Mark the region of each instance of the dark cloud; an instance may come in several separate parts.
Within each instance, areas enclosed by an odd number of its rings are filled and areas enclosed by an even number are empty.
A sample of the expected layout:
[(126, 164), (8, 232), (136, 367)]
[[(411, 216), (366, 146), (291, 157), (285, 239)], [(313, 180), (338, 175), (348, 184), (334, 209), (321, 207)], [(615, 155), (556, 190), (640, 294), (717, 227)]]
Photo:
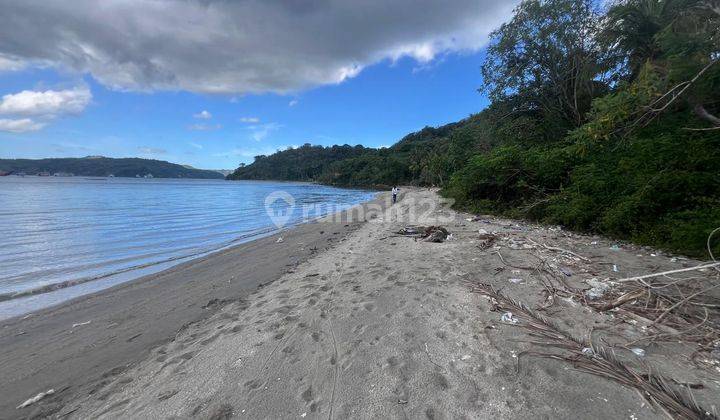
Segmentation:
[(25, 65), (49, 65), (90, 73), (103, 84), (118, 89), (138, 90), (179, 89), (197, 92), (224, 93), (290, 92), (314, 86), (340, 82), (355, 75), (365, 67), (381, 60), (409, 56), (426, 63), (438, 54), (450, 51), (476, 50), (484, 44), (488, 32), (506, 18), (516, 0), (312, 0), (308, 1), (228, 0), (21, 0), (0, 0), (0, 70), (16, 70)]

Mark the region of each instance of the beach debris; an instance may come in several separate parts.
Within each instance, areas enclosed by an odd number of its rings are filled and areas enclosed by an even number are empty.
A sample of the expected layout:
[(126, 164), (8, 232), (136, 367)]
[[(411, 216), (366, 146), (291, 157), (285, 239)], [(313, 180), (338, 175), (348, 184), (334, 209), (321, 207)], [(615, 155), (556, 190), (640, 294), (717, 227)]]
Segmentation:
[(617, 265), (615, 264), (613, 264), (613, 272), (619, 272), (619, 269)]
[(618, 297), (612, 301), (602, 304), (598, 305), (593, 305), (597, 310), (602, 311), (607, 311), (613, 309), (622, 305), (628, 302), (632, 302), (645, 295), (646, 295), (646, 291), (643, 289), (637, 289), (624, 294)]
[(609, 249), (615, 251), (619, 251), (621, 249), (618, 245), (614, 244), (615, 245), (610, 246)]
[(404, 227), (400, 229), (400, 230), (396, 232), (397, 234), (409, 236), (414, 235), (418, 235), (422, 232), (417, 228), (408, 226), (409, 227)]
[(448, 231), (444, 227), (440, 226), (430, 226), (425, 229), (424, 236), (426, 242), (441, 243), (448, 239), (450, 235)]
[(514, 324), (518, 323), (518, 319), (514, 316), (512, 312), (504, 312), (501, 317), (501, 321), (508, 323)]
[(284, 237), (279, 237), (276, 241), (276, 243), (282, 243), (284, 241), (283, 238)]
[(478, 231), (480, 242), (478, 246), (481, 250), (485, 250), (490, 248), (494, 244), (497, 239), (497, 236), (493, 234), (488, 232), (484, 229), (481, 229)]
[(523, 280), (520, 278), (510, 278), (508, 281), (511, 283), (518, 284), (522, 282)]
[(410, 226), (406, 226), (397, 231), (397, 234), (405, 236), (410, 236), (418, 238), (422, 238), (427, 242), (431, 242), (440, 243), (453, 238), (445, 227), (441, 226), (416, 226), (418, 227)]
[(590, 357), (592, 357), (595, 353), (591, 347), (585, 347), (582, 349), (582, 353), (587, 356)]
[(561, 266), (557, 268), (561, 273), (568, 277), (572, 276), (573, 273), (572, 272), (569, 268)]
[[(523, 352), (518, 355), (541, 357), (569, 362), (577, 370), (604, 378), (635, 389), (652, 405), (660, 408), (672, 418), (713, 418), (708, 411), (698, 404), (690, 392), (695, 384), (686, 385), (670, 378), (653, 373), (650, 369), (645, 373), (617, 358), (615, 352), (591, 343), (589, 338), (579, 338), (559, 328), (558, 325), (541, 316), (524, 304), (506, 296), (488, 284), (478, 283), (473, 290), (497, 302), (496, 310), (505, 311), (512, 310), (522, 315), (523, 321), (519, 326), (529, 333), (527, 342), (535, 348)], [(589, 354), (586, 348), (592, 349), (593, 357), (576, 357)], [(677, 388), (667, 386), (668, 382), (683, 385)]]
[(610, 285), (599, 281), (595, 278), (590, 278), (592, 279), (587, 280), (588, 285), (592, 288), (586, 291), (585, 292), (585, 296), (591, 300), (601, 299), (608, 291), (610, 289)]
[(640, 357), (644, 357), (645, 355), (645, 350), (641, 348), (631, 348), (630, 351), (634, 353), (636, 356)]
[(73, 324), (72, 327), (73, 328), (90, 324), (92, 322), (90, 319), (89, 321), (78, 323)]
[(55, 393), (55, 389), (49, 389), (48, 391), (42, 392), (31, 398), (27, 400), (15, 408), (17, 409), (21, 409), (36, 403), (46, 397)]

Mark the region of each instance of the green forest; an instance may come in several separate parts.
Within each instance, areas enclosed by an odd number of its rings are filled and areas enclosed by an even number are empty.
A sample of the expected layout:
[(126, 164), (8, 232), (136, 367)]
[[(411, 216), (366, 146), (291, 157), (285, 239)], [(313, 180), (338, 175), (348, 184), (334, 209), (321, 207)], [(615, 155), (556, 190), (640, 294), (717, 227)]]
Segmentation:
[(77, 176), (96, 176), (103, 177), (111, 175), (118, 177), (128, 177), (143, 176), (149, 174), (157, 178), (186, 178), (209, 179), (222, 179), (223, 175), (219, 172), (210, 170), (203, 170), (158, 160), (137, 158), (111, 158), (100, 156), (90, 156), (82, 158), (15, 159), (0, 159), (0, 173), (7, 174), (20, 174), (35, 175), (41, 173), (46, 173), (50, 175), (57, 173), (70, 174)]
[(463, 120), (437, 128), (427, 127), (400, 140), (390, 148), (375, 149), (349, 145), (328, 147), (307, 145), (256, 158), (252, 164), (239, 167), (228, 179), (266, 179), (310, 181), (333, 185), (384, 188), (397, 184), (439, 186), (443, 195), (455, 199), (459, 208), (561, 225), (577, 231), (592, 232), (706, 258), (707, 237), (720, 223), (720, 16), (720, 2), (713, 0), (619, 0), (604, 8), (589, 0), (525, 0), (516, 8), (512, 18), (492, 33), (482, 69), (483, 85), (476, 88), (491, 99), (491, 106)]

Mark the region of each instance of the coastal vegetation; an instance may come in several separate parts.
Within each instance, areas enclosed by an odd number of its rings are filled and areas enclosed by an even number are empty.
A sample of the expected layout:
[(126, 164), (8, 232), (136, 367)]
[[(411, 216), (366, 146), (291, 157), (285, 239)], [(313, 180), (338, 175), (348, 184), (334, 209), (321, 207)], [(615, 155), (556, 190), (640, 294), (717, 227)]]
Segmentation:
[(89, 156), (84, 158), (17, 159), (0, 159), (0, 173), (9, 174), (46, 175), (73, 176), (96, 176), (101, 177), (110, 176), (123, 177), (150, 176), (158, 178), (187, 178), (210, 179), (223, 179), (223, 174), (217, 171), (197, 169), (164, 161), (138, 158), (111, 158), (99, 156)]
[(712, 0), (620, 0), (603, 10), (592, 0), (524, 0), (515, 10), (513, 18), (491, 33), (480, 90), (493, 101), (486, 109), (461, 121), (436, 128), (427, 127), (405, 137), (389, 148), (375, 149), (349, 145), (326, 147), (306, 145), (267, 156), (258, 156), (252, 164), (239, 167), (228, 179), (271, 179), (312, 181), (335, 185), (385, 188), (394, 184), (437, 186), (461, 208), (557, 224), (581, 231), (593, 232), (697, 256), (707, 256), (707, 236), (720, 225), (720, 18), (720, 3)]

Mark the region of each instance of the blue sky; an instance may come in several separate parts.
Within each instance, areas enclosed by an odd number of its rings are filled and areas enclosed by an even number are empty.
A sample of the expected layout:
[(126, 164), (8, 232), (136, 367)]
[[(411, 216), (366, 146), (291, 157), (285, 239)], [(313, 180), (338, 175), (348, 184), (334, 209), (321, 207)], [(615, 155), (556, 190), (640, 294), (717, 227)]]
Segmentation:
[[(449, 30), (442, 19), (431, 32), (408, 24), (406, 29), (378, 35), (364, 31), (346, 39), (326, 41), (327, 35), (310, 33), (305, 41), (295, 43), (296, 32), (275, 40), (271, 47), (247, 46), (246, 38), (216, 41), (206, 33), (207, 20), (216, 19), (217, 12), (205, 8), (194, 38), (214, 49), (236, 41), (238, 51), (249, 47), (248, 56), (235, 63), (234, 55), (210, 53), (206, 65), (194, 57), (188, 60), (184, 46), (158, 59), (151, 46), (137, 58), (127, 59), (128, 51), (120, 62), (100, 40), (96, 44), (78, 43), (87, 62), (78, 63), (78, 56), (57, 55), (57, 48), (42, 52), (28, 45), (27, 51), (0, 42), (0, 158), (80, 157), (90, 155), (155, 158), (202, 168), (233, 169), (241, 162), (250, 163), (254, 155), (272, 153), (275, 149), (307, 144), (359, 144), (376, 147), (393, 144), (404, 135), (428, 125), (435, 126), (458, 120), (483, 109), (488, 101), (476, 90), (482, 83), (480, 72), (486, 33), (502, 21), (509, 11), (507, 3), (487, 2), (499, 10), (492, 15), (468, 1), (465, 12), (477, 11), (477, 26), (460, 12)], [(157, 32), (137, 36), (133, 45), (157, 41)], [(29, 15), (47, 13), (45, 9), (23, 9), (17, 12)], [(81, 38), (85, 28), (70, 26), (68, 30), (78, 33), (72, 40)], [(123, 31), (109, 34), (109, 42), (120, 36), (136, 36)], [(305, 16), (307, 11), (287, 10), (287, 14)], [(270, 51), (281, 41), (289, 44), (276, 52)], [(327, 30), (332, 36), (343, 29), (330, 26)], [(417, 16), (431, 27), (430, 15)], [(153, 66), (149, 71), (146, 56)], [(295, 58), (293, 51), (302, 50)], [(18, 42), (31, 44), (24, 38)]]

